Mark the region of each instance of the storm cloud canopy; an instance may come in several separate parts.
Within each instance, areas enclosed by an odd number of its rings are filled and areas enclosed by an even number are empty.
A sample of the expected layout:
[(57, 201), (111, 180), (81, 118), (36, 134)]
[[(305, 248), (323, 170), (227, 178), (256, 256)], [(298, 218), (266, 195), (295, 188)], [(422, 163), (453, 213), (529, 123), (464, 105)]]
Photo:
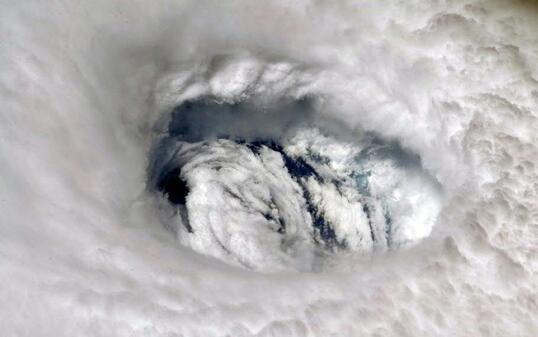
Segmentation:
[(473, 336), (537, 336), (538, 210), (537, 206), (538, 8), (532, 2), (500, 1), (97, 1), (44, 2), (0, 0), (0, 187), (0, 328), (4, 336)]

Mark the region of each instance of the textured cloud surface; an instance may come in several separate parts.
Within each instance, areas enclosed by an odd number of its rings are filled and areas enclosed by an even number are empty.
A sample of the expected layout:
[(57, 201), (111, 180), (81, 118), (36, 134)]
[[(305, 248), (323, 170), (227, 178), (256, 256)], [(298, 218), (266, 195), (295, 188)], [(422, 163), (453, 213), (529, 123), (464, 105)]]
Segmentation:
[(538, 10), (533, 4), (513, 1), (232, 1), (122, 1), (20, 2), (0, 0), (0, 301), (0, 325), (4, 336), (526, 336), (538, 336), (538, 210), (537, 206)]

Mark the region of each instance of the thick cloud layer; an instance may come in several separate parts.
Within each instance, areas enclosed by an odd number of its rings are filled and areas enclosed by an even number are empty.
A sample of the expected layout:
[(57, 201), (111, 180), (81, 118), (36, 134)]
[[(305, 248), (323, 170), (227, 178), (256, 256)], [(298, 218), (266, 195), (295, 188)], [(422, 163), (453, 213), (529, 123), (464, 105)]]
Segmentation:
[[(255, 1), (158, 1), (25, 2), (0, 1), (0, 97), (3, 104), (0, 115), (0, 293), (2, 334), (8, 336), (134, 336), (416, 336), (535, 336), (538, 332), (536, 279), (538, 242), (536, 114), (538, 106), (538, 11), (533, 4), (511, 1), (392, 2)], [(163, 196), (158, 182), (175, 169), (180, 191), (175, 203)], [(185, 103), (209, 100), (213, 105), (194, 114), (176, 113)], [(387, 236), (385, 213), (372, 214), (376, 202), (384, 202), (397, 231)], [(379, 237), (399, 239), (397, 250), (366, 235), (370, 228), (379, 229)], [(316, 215), (331, 223), (331, 233), (316, 227)], [(348, 250), (326, 250), (327, 242), (344, 242)], [(367, 149), (376, 150), (364, 161), (357, 155)]]

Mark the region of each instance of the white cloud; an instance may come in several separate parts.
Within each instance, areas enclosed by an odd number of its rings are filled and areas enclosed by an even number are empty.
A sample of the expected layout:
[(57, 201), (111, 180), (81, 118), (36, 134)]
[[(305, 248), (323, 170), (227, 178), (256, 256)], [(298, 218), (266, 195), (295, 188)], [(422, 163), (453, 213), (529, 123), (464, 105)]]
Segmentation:
[[(335, 2), (301, 1), (290, 5), (280, 1), (232, 2), (196, 1), (137, 1), (45, 2), (31, 0), (20, 2), (0, 1), (0, 101), (0, 323), (4, 336), (127, 336), (384, 335), (499, 335), (535, 336), (537, 323), (532, 304), (536, 301), (536, 178), (536, 68), (536, 6), (499, 1), (477, 2)], [(308, 145), (334, 162), (331, 167), (318, 163), (320, 174), (343, 174), (355, 149), (346, 137), (371, 130), (384, 140), (397, 142), (405, 152), (419, 154), (422, 167), (402, 167), (381, 159), (371, 164), (372, 220), (384, 222), (383, 206), (392, 208), (395, 229), (403, 240), (430, 235), (417, 245), (363, 259), (343, 255), (333, 270), (320, 273), (281, 272), (270, 275), (243, 270), (191, 251), (161, 225), (174, 217), (174, 210), (146, 189), (152, 150), (163, 139), (173, 106), (208, 95), (230, 103), (245, 99), (255, 105), (276, 107), (275, 102), (311, 97), (314, 105), (305, 111), (281, 109), (279, 114), (256, 114), (245, 124), (224, 114), (200, 120), (233, 131), (244, 138), (278, 138), (289, 153), (299, 153)], [(194, 145), (189, 176), (193, 182), (189, 218), (200, 230), (219, 229), (218, 236), (199, 237), (184, 244), (211, 249), (215, 257), (223, 253), (213, 240), (224, 239), (234, 254), (260, 266), (304, 266), (315, 261), (302, 221), (309, 223), (297, 185), (282, 167), (277, 154), (265, 149), (257, 158), (241, 145), (214, 139), (211, 147), (201, 151)], [(346, 225), (360, 201), (330, 185), (319, 186), (317, 197), (337, 226), (337, 234), (359, 238)], [(272, 251), (279, 237), (270, 221), (252, 209), (289, 219), (299, 240), (290, 243), (291, 251)], [(299, 120), (334, 136), (337, 142), (293, 127)], [(446, 198), (440, 204), (427, 178), (428, 173), (439, 182)], [(226, 177), (207, 167), (219, 161), (228, 166)], [(241, 198), (224, 198), (224, 188), (236, 188)], [(236, 227), (218, 228), (224, 220)]]

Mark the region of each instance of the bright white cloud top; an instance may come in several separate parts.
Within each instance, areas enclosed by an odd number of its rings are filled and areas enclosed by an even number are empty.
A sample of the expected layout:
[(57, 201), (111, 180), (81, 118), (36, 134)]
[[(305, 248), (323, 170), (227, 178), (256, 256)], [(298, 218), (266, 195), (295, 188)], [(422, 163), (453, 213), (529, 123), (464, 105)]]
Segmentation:
[(49, 2), (31, 1), (0, 1), (0, 272), (1, 332), (7, 336), (498, 336), (538, 336), (538, 278), (537, 135), (538, 87), (538, 5), (514, 1), (377, 1), (158, 1), (93, 1)]

